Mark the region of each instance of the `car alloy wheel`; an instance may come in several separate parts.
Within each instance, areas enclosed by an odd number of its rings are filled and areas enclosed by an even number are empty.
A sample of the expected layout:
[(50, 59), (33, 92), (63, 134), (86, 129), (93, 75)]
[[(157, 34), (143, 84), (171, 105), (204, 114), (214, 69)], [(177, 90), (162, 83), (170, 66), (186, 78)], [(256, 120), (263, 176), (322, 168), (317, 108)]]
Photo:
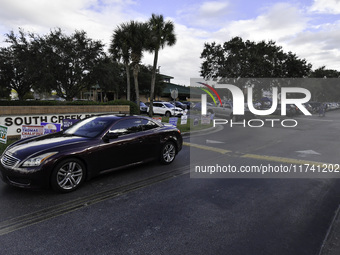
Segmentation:
[(166, 117), (171, 117), (171, 114), (168, 110), (165, 114)]
[(59, 192), (70, 192), (76, 189), (80, 186), (84, 179), (85, 175), (85, 167), (83, 163), (79, 160), (77, 159), (68, 159), (59, 163), (55, 168), (52, 175), (51, 184), (53, 189)]
[(174, 143), (172, 142), (167, 142), (163, 145), (161, 153), (161, 162), (164, 164), (169, 164), (173, 162), (176, 156), (176, 148)]

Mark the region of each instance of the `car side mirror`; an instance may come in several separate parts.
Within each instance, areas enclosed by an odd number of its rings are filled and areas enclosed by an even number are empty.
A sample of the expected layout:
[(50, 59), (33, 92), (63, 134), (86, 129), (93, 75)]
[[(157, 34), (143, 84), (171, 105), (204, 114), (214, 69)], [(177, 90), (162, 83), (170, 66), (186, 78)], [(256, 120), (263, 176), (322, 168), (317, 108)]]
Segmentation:
[(104, 141), (107, 142), (112, 139), (116, 139), (118, 138), (118, 134), (117, 133), (109, 132), (108, 133), (107, 132), (103, 138)]

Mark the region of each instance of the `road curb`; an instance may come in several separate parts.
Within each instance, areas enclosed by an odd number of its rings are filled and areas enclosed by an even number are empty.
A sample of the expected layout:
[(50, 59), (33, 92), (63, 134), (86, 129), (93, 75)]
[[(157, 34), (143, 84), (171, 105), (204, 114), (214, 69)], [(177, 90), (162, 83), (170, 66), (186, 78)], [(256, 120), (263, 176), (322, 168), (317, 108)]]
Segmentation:
[(186, 132), (182, 133), (183, 134), (181, 135), (186, 137), (191, 135), (202, 134), (207, 134), (207, 133), (219, 131), (223, 129), (224, 128), (220, 125), (215, 126), (217, 127), (212, 127), (204, 129), (193, 131)]
[(339, 255), (340, 253), (340, 205), (339, 205), (335, 213), (335, 215), (329, 228), (318, 255)]

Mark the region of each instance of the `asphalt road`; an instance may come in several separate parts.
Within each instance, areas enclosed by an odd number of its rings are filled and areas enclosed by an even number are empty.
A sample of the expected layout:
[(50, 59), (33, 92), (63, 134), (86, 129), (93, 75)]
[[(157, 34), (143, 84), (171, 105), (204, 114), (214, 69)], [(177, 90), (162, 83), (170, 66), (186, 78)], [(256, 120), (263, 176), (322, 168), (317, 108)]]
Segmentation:
[(173, 164), (164, 167), (155, 162), (105, 175), (88, 182), (80, 189), (73, 193), (60, 195), (48, 190), (26, 190), (9, 187), (0, 182), (0, 254), (196, 254), (307, 254), (319, 254), (340, 200), (340, 180), (335, 178), (313, 178), (291, 175), (287, 178), (272, 176), (241, 178), (233, 175), (211, 176), (190, 174), (196, 165), (212, 164), (229, 165), (239, 169), (243, 166), (280, 165), (288, 166), (297, 162), (318, 162), (338, 164), (339, 152), (340, 111), (335, 111), (327, 114), (325, 118), (315, 116), (298, 118), (298, 126), (294, 128), (274, 127), (249, 128), (237, 127), (231, 128), (226, 126), (207, 134), (201, 133), (185, 138), (185, 146)]

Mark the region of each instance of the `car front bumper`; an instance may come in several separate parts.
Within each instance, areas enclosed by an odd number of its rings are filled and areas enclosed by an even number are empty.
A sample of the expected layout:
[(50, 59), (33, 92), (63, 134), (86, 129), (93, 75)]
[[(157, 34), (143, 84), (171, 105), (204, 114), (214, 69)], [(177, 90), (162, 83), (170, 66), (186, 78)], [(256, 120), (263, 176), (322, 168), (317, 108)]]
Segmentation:
[(50, 172), (49, 170), (44, 168), (45, 167), (38, 168), (33, 171), (17, 171), (13, 169), (5, 167), (0, 163), (0, 175), (2, 180), (9, 185), (24, 188), (38, 188), (49, 187)]

